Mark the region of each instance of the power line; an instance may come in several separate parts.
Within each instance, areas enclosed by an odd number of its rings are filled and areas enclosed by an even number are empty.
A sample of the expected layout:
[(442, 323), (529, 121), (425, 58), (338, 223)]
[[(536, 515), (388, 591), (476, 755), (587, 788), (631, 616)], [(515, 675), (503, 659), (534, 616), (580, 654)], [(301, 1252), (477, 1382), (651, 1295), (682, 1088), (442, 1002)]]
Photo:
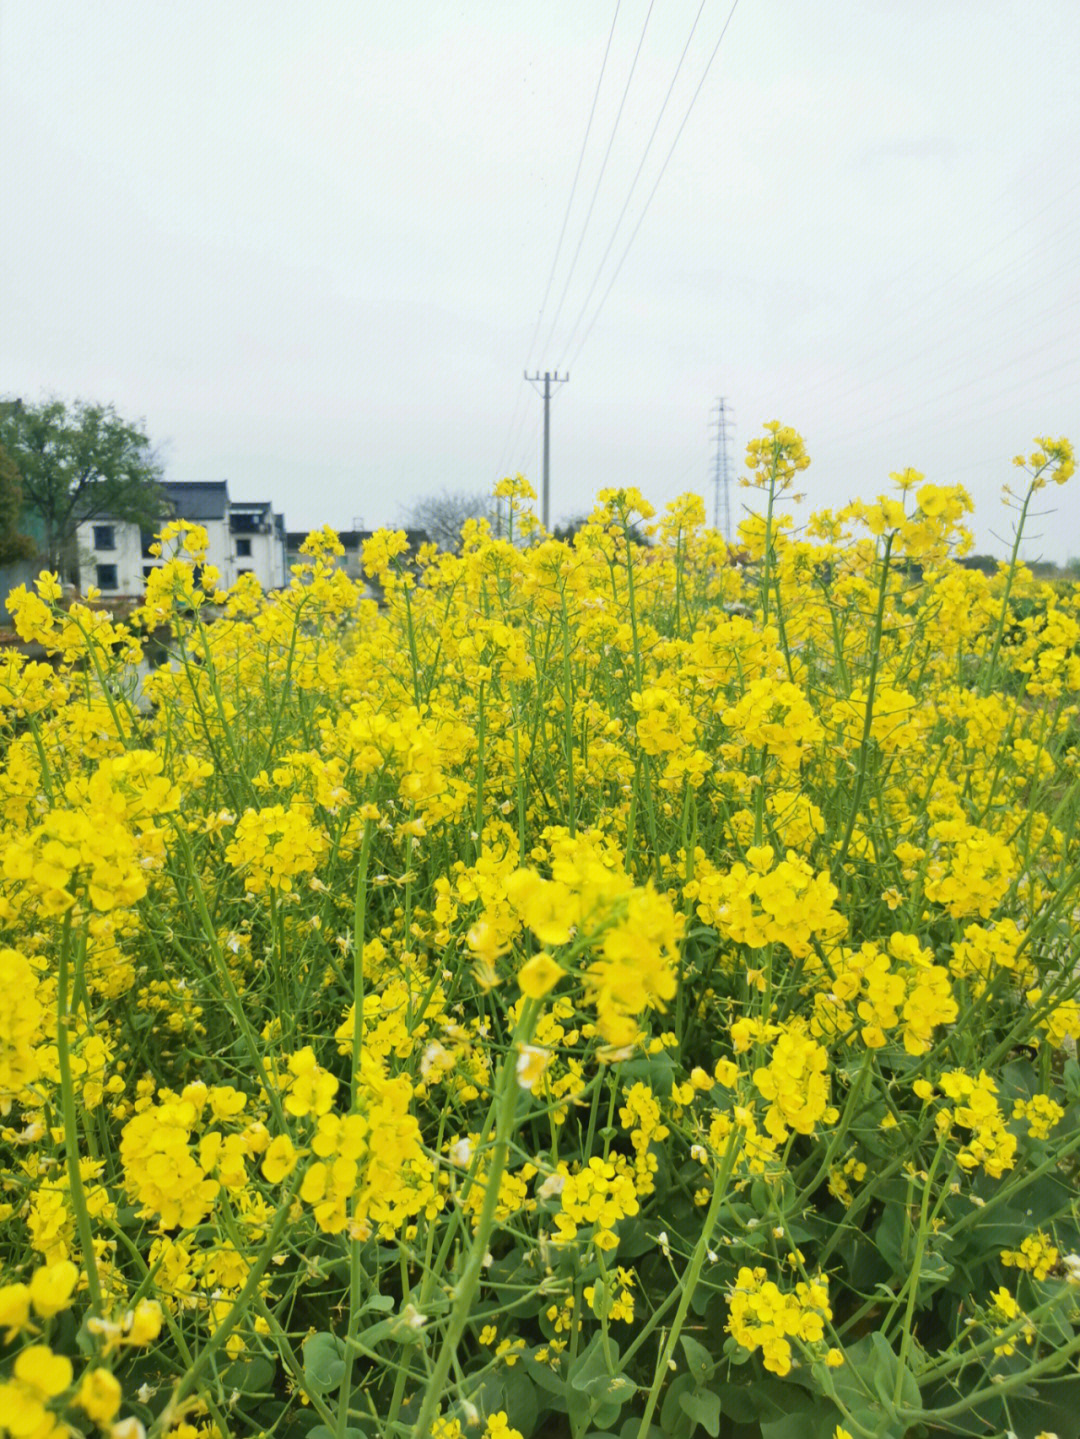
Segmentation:
[[(574, 171), (574, 182), (569, 189), (569, 198), (559, 231), (558, 243), (555, 247), (555, 258), (552, 262), (541, 306), (536, 313), (536, 321), (525, 362), (526, 371), (531, 365), (539, 329), (544, 321), (544, 312), (551, 297), (551, 287), (562, 250), (562, 242), (567, 234), (567, 225), (569, 221), (569, 213), (574, 207), (574, 198), (578, 188), (578, 179), (581, 175), (581, 166), (592, 128), (592, 119), (597, 111), (597, 102), (600, 97), (600, 87), (604, 82), (604, 73), (607, 69), (607, 59), (611, 52), (611, 42), (615, 34), (615, 23), (623, 0), (615, 0), (615, 12), (611, 18), (611, 28), (608, 32), (607, 43), (604, 47), (604, 58), (601, 62), (600, 73), (597, 77), (597, 86), (592, 93), (592, 102), (585, 127), (585, 133), (578, 156), (577, 170)], [(511, 422), (506, 428), (506, 438), (503, 442), (502, 453), (512, 458), (527, 411), (521, 406), (526, 393), (519, 389), (518, 398), (511, 414)], [(500, 467), (496, 480), (502, 479), (506, 466), (504, 462)], [(521, 409), (521, 420), (517, 419)]]
[[(515, 447), (511, 457), (518, 456), (520, 461), (513, 464), (513, 471), (535, 476), (539, 469), (540, 461), (540, 438), (542, 423), (542, 410), (537, 412), (530, 434), (521, 438)], [(523, 424), (527, 417), (527, 411), (523, 418)]]
[(734, 0), (717, 42), (706, 64), (704, 71), (646, 202), (607, 288), (574, 354), (575, 361), (586, 343), (623, 266), (672, 156), (728, 29), (738, 4), (740, 0)]
[[(869, 415), (862, 412), (861, 396), (885, 380), (895, 390), (897, 375), (918, 365), (918, 386), (925, 393), (934, 393), (939, 382), (953, 377), (958, 371), (972, 369), (972, 346), (964, 344), (968, 332), (955, 327), (948, 337), (925, 349), (935, 357), (928, 366), (919, 354), (901, 358), (894, 354), (890, 365), (860, 376), (842, 389), (837, 384), (831, 397), (832, 407), (837, 415), (859, 412), (862, 422), (857, 431), (844, 431), (844, 435), (869, 433), (898, 414), (893, 408), (871, 410)], [(1059, 271), (1039, 276), (1037, 282), (1007, 296), (1001, 303), (977, 314), (972, 322), (984, 326), (1004, 311), (1015, 310), (1015, 327), (1010, 328), (1007, 321), (995, 338), (995, 349), (1007, 349), (1022, 339), (1030, 340), (1040, 322), (1052, 319), (1059, 322), (1059, 333), (1026, 352), (1027, 357), (1038, 356), (1071, 340), (1071, 334), (1060, 323), (1080, 305), (1080, 295), (1065, 304), (1054, 302), (1033, 313), (1023, 308), (1023, 298), (1053, 280)], [(1007, 361), (999, 369), (979, 372), (970, 383), (978, 383), (992, 378), (1016, 361)], [(813, 405), (822, 392), (808, 389), (799, 393), (800, 402)], [(1073, 268), (1067, 264), (1060, 267), (1060, 274)], [(920, 402), (916, 409), (925, 408), (925, 402)]]
[(587, 295), (564, 347), (564, 355), (572, 344), (597, 287), (602, 272), (615, 241), (662, 120), (707, 0), (702, 0), (697, 13), (645, 148), (612, 233)]
[[(1039, 344), (1024, 352), (1013, 355), (990, 371), (972, 374), (946, 390), (935, 390), (928, 399), (921, 399), (901, 410), (888, 410), (856, 431), (841, 432), (839, 439), (833, 439), (833, 443), (846, 444), (872, 437), (885, 426), (902, 423), (921, 413), (933, 414), (939, 411), (942, 403), (964, 393), (977, 385), (983, 385), (1027, 362), (1057, 349), (1064, 343), (1074, 344), (1072, 335), (1064, 333), (1053, 342)], [(1072, 365), (1080, 367), (1080, 361), (1075, 351), (1060, 363), (1043, 372), (1042, 378), (1058, 373)], [(1078, 299), (1059, 312), (1063, 315), (1077, 308), (1080, 303)], [(1004, 394), (1019, 387), (1014, 381), (1005, 387)], [(1033, 381), (1030, 376), (1019, 383), (1027, 386)], [(928, 388), (933, 389), (935, 374), (930, 376)], [(824, 437), (827, 442), (830, 436), (826, 430)]]
[[(574, 198), (578, 188), (578, 180), (581, 176), (581, 166), (592, 128), (592, 119), (597, 111), (597, 102), (600, 97), (600, 87), (604, 82), (604, 73), (607, 68), (607, 59), (611, 52), (611, 42), (614, 38), (618, 12), (624, 0), (615, 0), (615, 12), (611, 18), (611, 28), (608, 32), (607, 43), (604, 47), (604, 57), (597, 80), (597, 86), (592, 93), (592, 102), (585, 127), (585, 135), (578, 158), (577, 170), (574, 171), (574, 181), (569, 188), (569, 197), (559, 233), (558, 242), (555, 246), (555, 257), (552, 261), (541, 307), (536, 314), (536, 322), (525, 360), (526, 371), (531, 366), (536, 344), (536, 338), (544, 318), (544, 312), (551, 297), (551, 287), (562, 251), (562, 242), (567, 234), (567, 225), (569, 221), (569, 214), (574, 207)], [(513, 409), (511, 416), (511, 422), (506, 428), (506, 438), (502, 446), (503, 454), (512, 453), (511, 437), (523, 396), (523, 391), (518, 391), (518, 402)], [(522, 420), (518, 424), (518, 433), (521, 428), (526, 412), (522, 412)], [(502, 479), (502, 472), (495, 478)], [(500, 466), (501, 472), (506, 466)]]
[[(1063, 194), (1024, 221), (1012, 230), (967, 260), (891, 315), (887, 320), (877, 327), (879, 337), (883, 330), (890, 330), (926, 305), (928, 301), (954, 285), (956, 281), (977, 267), (987, 258), (1051, 210), (1060, 210), (1061, 201), (1080, 186), (1079, 180)], [(892, 348), (891, 343), (865, 358), (872, 362), (885, 360), (887, 370)], [(988, 275), (986, 280), (993, 280), (1013, 267), (1016, 262), (1008, 260)], [(911, 273), (914, 267), (910, 267), (874, 295), (876, 304), (890, 286)], [(805, 399), (821, 392), (825, 382), (810, 383), (802, 394)], [(1071, 235), (1067, 232), (1044, 232), (1044, 240), (1070, 239)], [(1043, 246), (1033, 246), (1024, 257), (1030, 260)], [(866, 376), (864, 372), (862, 388), (879, 375)], [(1043, 284), (1051, 277), (1044, 274), (1039, 279)], [(1070, 261), (1067, 268), (1075, 270), (1075, 263)], [(939, 310), (934, 318), (940, 318), (943, 313)]]
[(650, 0), (645, 19), (601, 166), (571, 264), (548, 336), (545, 349), (549, 349), (555, 331), (591, 218), (599, 190), (605, 174), (608, 161), (638, 61), (655, 0)]

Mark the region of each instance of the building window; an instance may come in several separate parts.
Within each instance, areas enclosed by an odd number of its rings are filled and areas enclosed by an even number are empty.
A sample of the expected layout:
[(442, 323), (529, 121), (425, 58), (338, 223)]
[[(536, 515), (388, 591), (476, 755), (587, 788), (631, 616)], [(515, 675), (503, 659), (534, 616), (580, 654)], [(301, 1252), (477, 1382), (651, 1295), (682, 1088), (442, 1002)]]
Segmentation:
[(253, 573), (253, 571), (249, 568), (245, 568), (241, 567), (243, 568), (238, 568), (238, 576), (241, 575)]
[(118, 591), (118, 570), (116, 564), (96, 564), (96, 586), (103, 591)]
[(236, 538), (236, 551), (237, 557), (250, 557), (252, 553), (252, 542), (250, 538)]
[(113, 551), (116, 547), (114, 525), (93, 525), (93, 548), (98, 551)]

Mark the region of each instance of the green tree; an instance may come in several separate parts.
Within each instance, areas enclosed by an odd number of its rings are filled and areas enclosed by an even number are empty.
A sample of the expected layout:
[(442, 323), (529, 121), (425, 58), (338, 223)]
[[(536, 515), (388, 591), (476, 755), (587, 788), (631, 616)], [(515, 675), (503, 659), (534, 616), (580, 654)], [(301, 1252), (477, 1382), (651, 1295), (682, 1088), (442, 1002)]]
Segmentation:
[[(0, 446), (0, 566), (33, 557), (37, 548), (33, 539), (20, 533), (18, 526), (22, 505), (22, 487), (18, 469), (10, 455)], [(21, 401), (0, 403), (0, 422), (21, 408)]]
[(33, 539), (19, 532), (18, 523), (22, 505), (22, 492), (19, 471), (6, 451), (0, 448), (0, 565), (6, 565), (20, 560), (32, 558), (37, 548)]
[(52, 571), (63, 568), (70, 578), (75, 563), (75, 536), (79, 523), (103, 516), (150, 526), (164, 513), (165, 499), (158, 485), (161, 470), (143, 430), (120, 419), (113, 407), (79, 401), (69, 405), (57, 398), (36, 406), (6, 406), (0, 410), (0, 443), (13, 460), (21, 477), (23, 503), (40, 517), (44, 532), (44, 557)]

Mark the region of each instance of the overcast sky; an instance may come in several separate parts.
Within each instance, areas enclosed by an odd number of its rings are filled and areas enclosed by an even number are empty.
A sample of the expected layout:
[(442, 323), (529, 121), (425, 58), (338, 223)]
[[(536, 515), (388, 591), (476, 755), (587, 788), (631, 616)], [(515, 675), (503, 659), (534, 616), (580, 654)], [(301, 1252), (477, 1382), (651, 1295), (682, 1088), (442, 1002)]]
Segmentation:
[[(658, 506), (689, 488), (713, 498), (710, 414), (721, 394), (734, 414), (734, 456), (773, 417), (802, 430), (813, 462), (804, 479), (813, 506), (886, 489), (888, 473), (912, 464), (938, 483), (963, 482), (976, 500), (978, 548), (1001, 552), (1010, 525), (999, 499), (1014, 454), (1042, 432), (1080, 440), (1080, 4), (1075, 0), (740, 0), (706, 74), (732, 0), (620, 0), (534, 0), (307, 1), (0, 0), (0, 156), (5, 200), (0, 251), (0, 394), (95, 398), (145, 422), (173, 480), (227, 479), (233, 499), (271, 499), (290, 527), (399, 524), (411, 499), (440, 489), (478, 491), (519, 468), (539, 485), (541, 404), (522, 371), (570, 369), (552, 407), (552, 520), (584, 510), (600, 485), (637, 484)], [(1080, 556), (1080, 475), (1059, 491), (1025, 555)], [(662, 117), (660, 112), (699, 9), (701, 14)], [(583, 160), (561, 248), (557, 248), (580, 156)]]

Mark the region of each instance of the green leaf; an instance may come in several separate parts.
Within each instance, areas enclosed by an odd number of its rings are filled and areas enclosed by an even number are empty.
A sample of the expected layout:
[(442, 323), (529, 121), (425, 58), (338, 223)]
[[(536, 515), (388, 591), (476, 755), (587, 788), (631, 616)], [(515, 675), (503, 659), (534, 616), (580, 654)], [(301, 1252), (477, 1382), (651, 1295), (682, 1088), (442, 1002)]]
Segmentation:
[[(477, 1382), (473, 1382), (463, 1393), (483, 1416), (505, 1409), (505, 1390), (502, 1373), (490, 1372)], [(449, 1405), (448, 1414), (461, 1422), (463, 1428), (467, 1428), (465, 1413), (459, 1403)]]
[(758, 1411), (753, 1402), (749, 1385), (722, 1383), (715, 1386), (723, 1412), (729, 1419), (738, 1424), (750, 1424), (758, 1417)]
[(502, 1379), (504, 1394), (504, 1404), (510, 1427), (515, 1428), (527, 1439), (535, 1432), (539, 1417), (540, 1405), (535, 1386), (520, 1363), (504, 1368)]
[(876, 1331), (870, 1337), (874, 1359), (873, 1378), (874, 1386), (887, 1411), (892, 1412), (899, 1382), (899, 1405), (905, 1408), (921, 1409), (921, 1394), (914, 1376), (906, 1364), (902, 1364), (883, 1333)]
[(621, 1404), (617, 1402), (607, 1402), (594, 1405), (591, 1416), (593, 1424), (604, 1430), (617, 1421), (620, 1413)]
[(689, 1371), (700, 1385), (706, 1383), (712, 1378), (716, 1365), (710, 1353), (705, 1347), (688, 1335), (682, 1335), (680, 1342), (687, 1360)]
[(711, 1389), (697, 1388), (690, 1392), (680, 1394), (678, 1402), (682, 1409), (696, 1425), (701, 1425), (714, 1439), (718, 1436), (721, 1407), (719, 1396)]
[(1017, 1059), (1009, 1062), (1004, 1066), (997, 1081), (999, 1092), (1009, 1104), (1002, 1103), (1002, 1107), (1011, 1113), (1014, 1098), (1030, 1099), (1038, 1088), (1038, 1076), (1031, 1061)]
[(256, 1357), (249, 1360), (240, 1360), (229, 1366), (221, 1375), (222, 1388), (227, 1394), (237, 1391), (245, 1395), (261, 1393), (269, 1393), (272, 1389), (276, 1372), (276, 1363), (264, 1357)]
[(879, 1251), (890, 1267), (893, 1273), (900, 1273), (905, 1269), (909, 1256), (904, 1254), (903, 1248), (905, 1233), (908, 1233), (909, 1249), (911, 1244), (910, 1221), (905, 1206), (895, 1204), (886, 1206), (881, 1219), (874, 1231), (874, 1241)]
[(762, 1421), (761, 1428), (763, 1439), (833, 1439), (839, 1414), (831, 1402), (823, 1401), (809, 1408), (790, 1413), (769, 1421)]
[(356, 1337), (356, 1343), (367, 1349), (373, 1348), (392, 1334), (397, 1338), (396, 1329), (399, 1322), (395, 1319), (383, 1319), (360, 1330)]
[[(625, 1421), (620, 1432), (619, 1439), (638, 1439), (640, 1424), (640, 1418), (632, 1417)], [(664, 1439), (662, 1430), (653, 1424), (650, 1425), (645, 1439)]]
[(856, 1405), (851, 1407), (850, 1412), (853, 1425), (858, 1432), (873, 1439), (906, 1439), (908, 1429), (894, 1418), (884, 1412), (880, 1406), (869, 1407), (860, 1407)]
[(618, 1255), (620, 1261), (636, 1258), (656, 1250), (655, 1228), (647, 1224), (639, 1217), (620, 1219), (618, 1227), (619, 1244)]
[(612, 1287), (607, 1279), (601, 1275), (594, 1282), (591, 1306), (597, 1317), (602, 1320), (610, 1317), (614, 1297), (612, 1291)]
[(620, 1082), (628, 1088), (633, 1083), (639, 1081), (647, 1085), (658, 1096), (666, 1097), (670, 1095), (675, 1074), (674, 1062), (670, 1053), (665, 1049), (654, 1055), (640, 1057), (623, 1062), (619, 1068)]
[(320, 1331), (305, 1341), (303, 1347), (303, 1363), (305, 1378), (317, 1393), (325, 1393), (339, 1386), (345, 1370), (343, 1344), (334, 1334)]
[(693, 1378), (689, 1373), (682, 1373), (675, 1378), (669, 1387), (661, 1408), (660, 1421), (663, 1433), (671, 1439), (690, 1439), (695, 1427), (695, 1421), (682, 1407), (680, 1398), (693, 1392), (697, 1387)]
[(537, 1349), (522, 1354), (522, 1361), (527, 1367), (529, 1376), (536, 1385), (545, 1392), (561, 1399), (565, 1395), (567, 1387), (565, 1378), (559, 1373), (553, 1370), (547, 1362), (536, 1359)]
[(588, 1384), (586, 1392), (597, 1405), (614, 1406), (617, 1415), (623, 1404), (627, 1402), (637, 1390), (633, 1381), (623, 1374), (612, 1376), (599, 1376)]
[(751, 1201), (755, 1214), (760, 1218), (769, 1216), (773, 1211), (775, 1202), (771, 1187), (763, 1180), (759, 1178), (753, 1180), (750, 1191)]
[[(954, 1266), (946, 1261), (942, 1255), (928, 1245), (924, 1252), (920, 1265), (919, 1276), (920, 1300), (928, 1300), (932, 1292), (947, 1283), (954, 1273)], [(926, 1307), (921, 1303), (919, 1307)]]
[(569, 1370), (568, 1381), (572, 1388), (585, 1392), (593, 1392), (591, 1386), (596, 1379), (609, 1380), (617, 1376), (619, 1349), (616, 1341), (608, 1340), (613, 1362), (609, 1364), (605, 1354), (602, 1334), (597, 1332), (586, 1348), (576, 1359)]

